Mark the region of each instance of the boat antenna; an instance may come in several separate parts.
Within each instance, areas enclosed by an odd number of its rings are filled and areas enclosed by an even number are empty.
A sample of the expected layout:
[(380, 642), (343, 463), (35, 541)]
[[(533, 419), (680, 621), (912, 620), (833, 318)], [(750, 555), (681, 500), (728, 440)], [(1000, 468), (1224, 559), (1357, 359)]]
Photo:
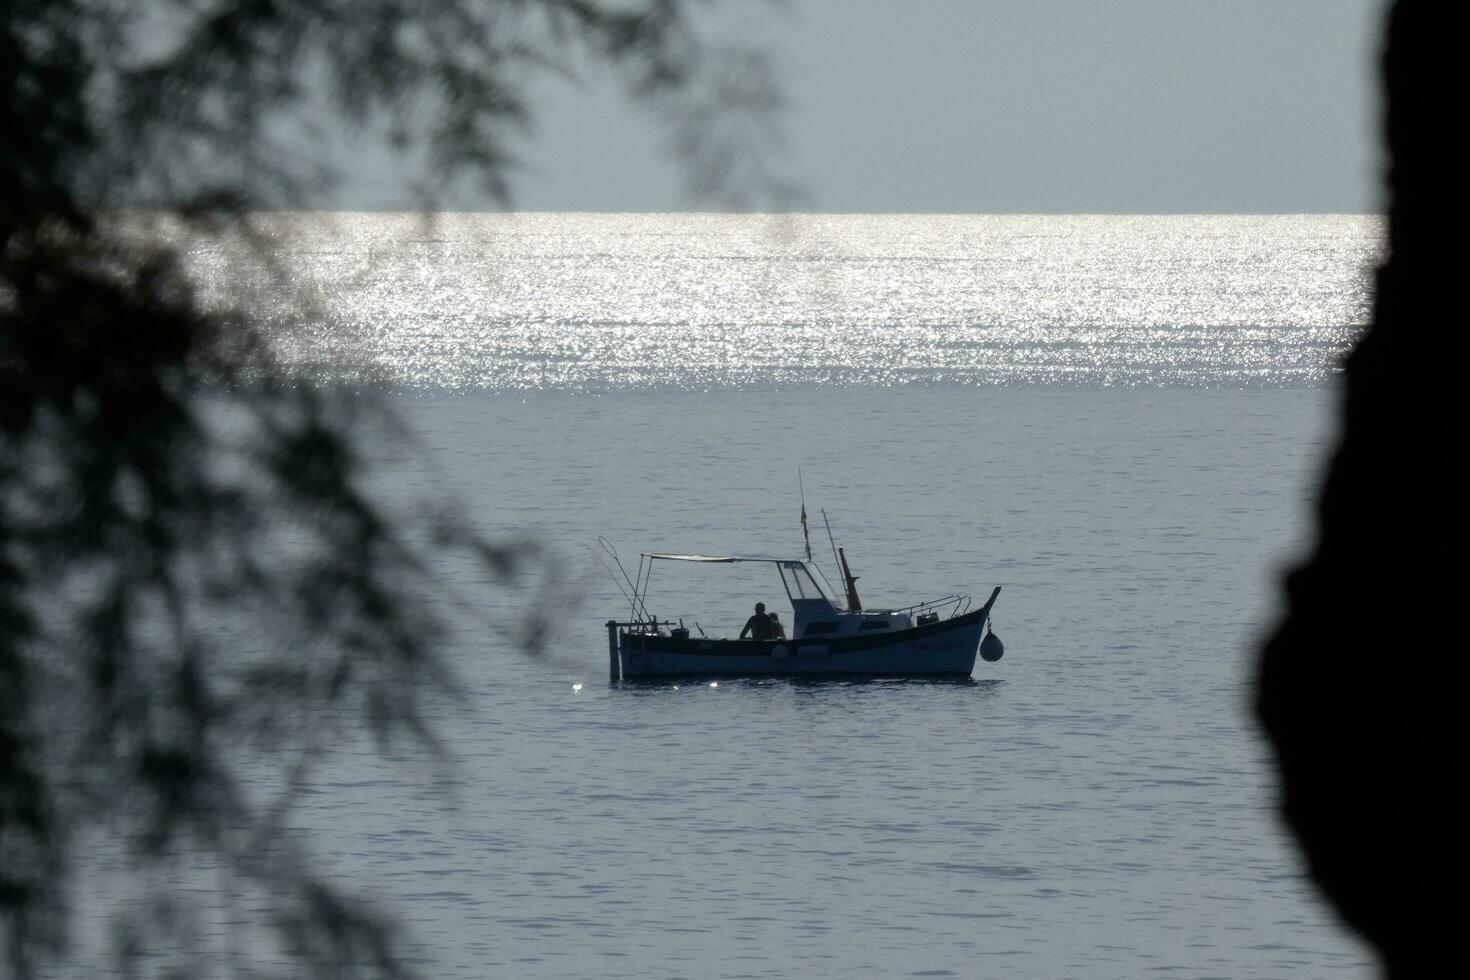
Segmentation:
[(805, 556), (807, 561), (812, 561), (812, 555), (809, 537), (807, 519), (807, 514), (805, 509), (804, 492), (804, 485), (801, 468), (798, 468), (798, 476), (801, 499), (800, 521), (805, 545)]

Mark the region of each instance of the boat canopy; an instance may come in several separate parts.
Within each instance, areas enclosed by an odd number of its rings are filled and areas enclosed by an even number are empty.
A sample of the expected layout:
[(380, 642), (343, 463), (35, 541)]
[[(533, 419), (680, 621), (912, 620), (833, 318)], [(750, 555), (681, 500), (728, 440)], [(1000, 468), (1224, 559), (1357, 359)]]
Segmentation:
[(715, 563), (758, 562), (773, 563), (803, 563), (801, 559), (796, 559), (760, 556), (713, 556), (694, 554), (664, 553), (644, 553), (642, 557), (658, 560), (669, 560), (694, 562)]
[(812, 571), (816, 566), (801, 559), (764, 556), (719, 556), (679, 553), (642, 553), (638, 581), (640, 589), (646, 589), (647, 576), (651, 571), (653, 560), (665, 560), (704, 563), (734, 563), (751, 562), (772, 564), (776, 566), (789, 596), (793, 601), (819, 599), (832, 608), (826, 594), (813, 576)]

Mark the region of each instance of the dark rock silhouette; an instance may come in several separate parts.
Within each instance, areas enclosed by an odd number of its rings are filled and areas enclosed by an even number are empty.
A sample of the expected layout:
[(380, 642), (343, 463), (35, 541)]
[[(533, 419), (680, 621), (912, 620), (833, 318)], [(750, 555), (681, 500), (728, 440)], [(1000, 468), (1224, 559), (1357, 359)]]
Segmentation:
[(1464, 774), (1466, 653), (1462, 629), (1466, 451), (1465, 338), (1454, 305), (1462, 279), (1451, 274), (1446, 238), (1461, 190), (1448, 180), (1448, 119), (1436, 112), (1447, 16), (1437, 4), (1400, 0), (1392, 7), (1383, 65), (1387, 114), (1390, 255), (1378, 271), (1373, 322), (1347, 361), (1341, 440), (1319, 496), (1317, 551), (1287, 579), (1288, 611), (1261, 657), (1257, 711), (1278, 753), (1285, 815), (1305, 852), (1313, 876), (1347, 922), (1376, 946), (1389, 977), (1468, 975), (1459, 892), (1466, 880), (1465, 833), (1457, 790)]

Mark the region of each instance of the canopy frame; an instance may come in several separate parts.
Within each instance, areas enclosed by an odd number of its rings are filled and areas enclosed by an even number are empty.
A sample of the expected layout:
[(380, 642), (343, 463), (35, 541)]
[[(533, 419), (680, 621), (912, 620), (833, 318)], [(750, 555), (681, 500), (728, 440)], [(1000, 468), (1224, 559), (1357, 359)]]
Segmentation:
[[(683, 553), (640, 553), (640, 564), (635, 593), (639, 606), (646, 601), (654, 561), (663, 560), (710, 564), (759, 563), (773, 564), (777, 567), (778, 575), (793, 607), (798, 599), (820, 598), (839, 608), (827, 591), (832, 588), (818, 566), (804, 559), (764, 556), (726, 556)], [(804, 576), (808, 586), (804, 587), (799, 576)], [(792, 582), (798, 583), (794, 592)]]
[(641, 553), (640, 557), (652, 560), (665, 560), (710, 563), (728, 563), (751, 562), (782, 563), (795, 561), (804, 563), (803, 559), (763, 556), (715, 556), (696, 554), (672, 553)]

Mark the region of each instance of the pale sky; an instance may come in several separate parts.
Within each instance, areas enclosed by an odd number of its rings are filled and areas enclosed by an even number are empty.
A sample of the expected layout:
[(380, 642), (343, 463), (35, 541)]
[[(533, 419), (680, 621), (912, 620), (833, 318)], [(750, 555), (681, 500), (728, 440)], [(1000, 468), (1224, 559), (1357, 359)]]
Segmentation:
[[(1362, 212), (1379, 210), (1377, 60), (1384, 0), (789, 0), (785, 5), (733, 0), (719, 29), (764, 44), (776, 58), (791, 105), (785, 115), (787, 149), (772, 164), (804, 189), (803, 210), (839, 212)], [(523, 148), (528, 167), (514, 183), (515, 207), (525, 210), (665, 211), (695, 209), (649, 118), (622, 103), (606, 80), (593, 77), (581, 88), (547, 88), (535, 137)], [(342, 187), (342, 206), (390, 207), (408, 200), (396, 190), (396, 168), (374, 155), (359, 155)]]

